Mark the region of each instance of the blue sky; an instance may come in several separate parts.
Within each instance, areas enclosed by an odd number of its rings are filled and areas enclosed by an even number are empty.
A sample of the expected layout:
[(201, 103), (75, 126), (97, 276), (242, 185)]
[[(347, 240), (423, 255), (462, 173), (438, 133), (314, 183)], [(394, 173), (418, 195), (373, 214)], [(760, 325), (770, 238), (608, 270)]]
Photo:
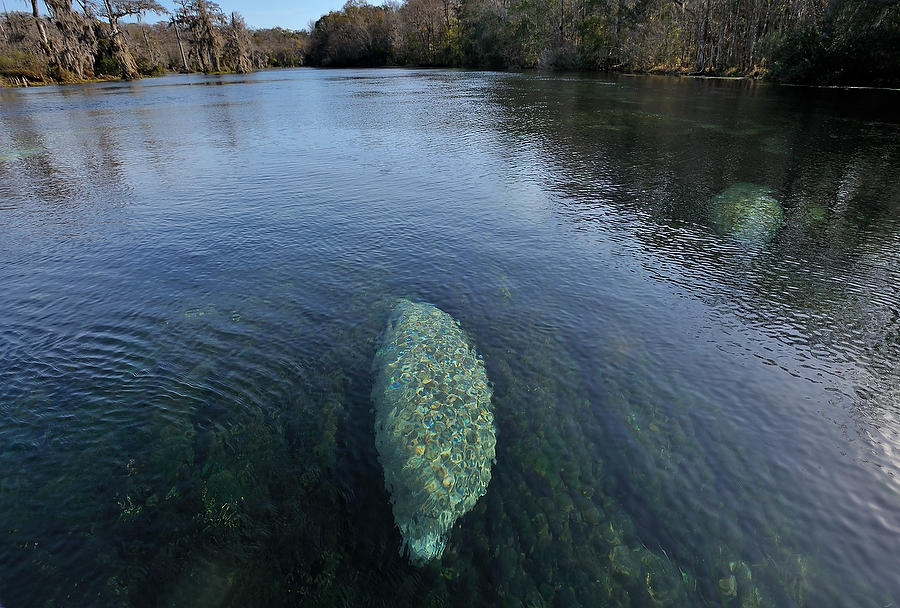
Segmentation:
[[(227, 16), (233, 11), (240, 13), (250, 27), (257, 28), (279, 26), (289, 29), (305, 29), (310, 21), (314, 21), (327, 12), (341, 8), (346, 0), (217, 0), (223, 11)], [(169, 0), (157, 0), (171, 10), (173, 3)], [(151, 22), (156, 20), (152, 15), (147, 21)]]
[[(280, 26), (289, 29), (305, 29), (310, 21), (314, 21), (327, 12), (341, 8), (347, 0), (217, 0), (226, 16), (235, 11), (242, 15), (250, 27), (258, 28)], [(9, 11), (15, 10), (24, 11), (30, 10), (29, 0), (2, 0)], [(171, 0), (156, 0), (168, 9), (173, 10), (174, 4)], [(151, 14), (146, 16), (146, 22), (151, 23), (158, 21), (161, 17)], [(368, 0), (374, 4), (380, 4), (382, 0)]]
[[(310, 21), (314, 21), (329, 11), (341, 9), (346, 0), (268, 0), (259, 1), (248, 0), (225, 0), (219, 3), (225, 12), (236, 11), (242, 14), (250, 27), (272, 27), (277, 25), (290, 29), (301, 29), (306, 28)], [(372, 4), (380, 4), (380, 1), (372, 0)]]
[[(279, 26), (289, 29), (301, 29), (306, 28), (310, 21), (314, 21), (327, 12), (341, 8), (346, 0), (217, 0), (223, 11), (227, 16), (233, 11), (240, 13), (244, 18), (249, 26), (255, 28)], [(169, 0), (157, 0), (171, 10), (173, 3)], [(152, 15), (147, 21), (155, 21)], [(380, 4), (379, 0), (372, 3)]]

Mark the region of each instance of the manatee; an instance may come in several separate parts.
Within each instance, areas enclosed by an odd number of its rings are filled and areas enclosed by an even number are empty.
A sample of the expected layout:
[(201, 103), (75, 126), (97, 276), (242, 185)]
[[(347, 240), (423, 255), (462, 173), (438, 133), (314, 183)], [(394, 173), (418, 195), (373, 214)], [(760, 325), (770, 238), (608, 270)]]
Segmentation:
[(25, 148), (0, 150), (0, 163), (11, 163), (17, 160), (37, 155), (43, 153), (46, 149), (39, 147), (29, 147)]
[(402, 299), (396, 303), (373, 362), (375, 381), (372, 396), (376, 411), (375, 432), (376, 447), (383, 468), (385, 485), (390, 495), (395, 522), (404, 538), (401, 552), (407, 553), (411, 562), (420, 565), (441, 556), (451, 529), (457, 519), (470, 510), (487, 490), (495, 457), (496, 438), (491, 405), (491, 391), (483, 361), (468, 341), (465, 333), (451, 316), (431, 305)]
[(746, 183), (736, 183), (709, 200), (709, 212), (711, 221), (717, 232), (730, 236), (745, 245), (755, 245), (767, 243), (774, 235), (782, 223), (783, 217), (782, 207), (772, 195), (772, 190), (763, 186)]

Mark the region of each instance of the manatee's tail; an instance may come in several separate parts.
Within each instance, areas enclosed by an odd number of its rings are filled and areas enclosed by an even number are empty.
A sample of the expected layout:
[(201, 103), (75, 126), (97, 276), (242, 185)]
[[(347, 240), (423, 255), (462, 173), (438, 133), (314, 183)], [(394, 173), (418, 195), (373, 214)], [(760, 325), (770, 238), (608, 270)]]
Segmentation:
[(408, 549), (410, 561), (416, 565), (423, 565), (431, 560), (441, 556), (446, 544), (446, 535), (442, 535), (435, 531), (428, 531), (419, 536), (407, 539), (401, 549), (401, 554)]

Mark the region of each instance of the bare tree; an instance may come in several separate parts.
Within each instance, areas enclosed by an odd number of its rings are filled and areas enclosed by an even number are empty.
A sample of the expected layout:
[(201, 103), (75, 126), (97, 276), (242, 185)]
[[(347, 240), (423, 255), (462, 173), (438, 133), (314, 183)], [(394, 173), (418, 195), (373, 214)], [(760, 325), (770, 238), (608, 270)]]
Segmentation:
[(174, 30), (180, 53), (183, 65), (184, 72), (190, 72), (183, 44), (178, 26), (177, 18), (174, 15), (171, 20), (171, 26)]
[(56, 59), (58, 64), (58, 59), (54, 55), (43, 21), (39, 13), (37, 0), (31, 0), (32, 13), (36, 24), (39, 31), (44, 51), (51, 60)]
[(204, 72), (221, 71), (221, 55), (223, 44), (220, 28), (226, 25), (226, 20), (219, 5), (211, 0), (176, 0), (179, 7), (176, 11), (176, 20), (187, 28), (193, 38), (194, 50), (200, 70)]
[(137, 16), (137, 22), (141, 32), (142, 37), (144, 41), (148, 57), (151, 63), (155, 63), (156, 60), (153, 46), (152, 46), (147, 33), (146, 29), (142, 20), (142, 15), (138, 14)]
[(98, 47), (97, 41), (96, 22), (91, 15), (76, 12), (71, 5), (71, 0), (45, 0), (45, 4), (55, 25), (54, 39), (50, 44), (52, 49), (51, 60), (59, 72), (54, 76), (59, 80), (66, 81), (74, 78), (81, 80), (94, 77), (93, 67)]
[(164, 14), (169, 12), (154, 0), (103, 0), (102, 4), (98, 2), (94, 5), (99, 15), (107, 20), (110, 26), (111, 44), (111, 50), (120, 63), (122, 71), (122, 77), (127, 80), (139, 79), (140, 75), (134, 58), (128, 46), (127, 40), (119, 25), (119, 19), (128, 16), (140, 16), (145, 13), (150, 12)]

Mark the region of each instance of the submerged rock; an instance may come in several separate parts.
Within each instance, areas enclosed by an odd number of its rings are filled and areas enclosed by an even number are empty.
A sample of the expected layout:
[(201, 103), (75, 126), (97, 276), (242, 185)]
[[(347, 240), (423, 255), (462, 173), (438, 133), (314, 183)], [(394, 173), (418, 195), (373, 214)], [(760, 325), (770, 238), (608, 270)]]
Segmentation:
[(479, 497), (485, 494), (491, 477), (490, 469), (495, 457), (495, 431), (490, 401), (491, 393), (483, 363), (454, 319), (433, 306), (401, 299), (396, 305), (374, 359), (375, 381), (372, 397), (376, 407), (375, 439), (396, 522), (404, 538), (404, 547), (413, 563), (422, 564), (441, 555), (454, 522), (473, 507)]
[(762, 244), (771, 240), (783, 221), (783, 211), (781, 205), (772, 195), (772, 190), (763, 186), (746, 183), (736, 183), (712, 198), (709, 203), (710, 218), (715, 228), (719, 233), (728, 235), (745, 244)]

